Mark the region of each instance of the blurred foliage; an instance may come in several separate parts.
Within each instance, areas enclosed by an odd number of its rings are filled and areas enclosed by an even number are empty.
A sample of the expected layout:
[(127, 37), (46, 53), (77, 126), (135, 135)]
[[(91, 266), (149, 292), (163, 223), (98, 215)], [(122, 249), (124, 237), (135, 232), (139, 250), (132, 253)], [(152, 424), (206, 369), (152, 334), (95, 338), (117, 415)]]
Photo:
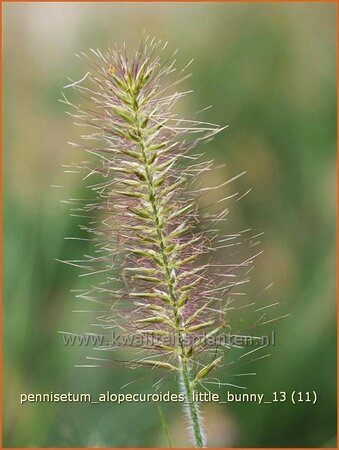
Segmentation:
[[(78, 404), (27, 404), (20, 407), (19, 398), (21, 392), (113, 392), (129, 381), (137, 381), (129, 387), (130, 392), (151, 391), (152, 383), (143, 372), (120, 369), (80, 369), (73, 366), (84, 362), (87, 349), (64, 347), (58, 330), (73, 331), (85, 320), (72, 312), (75, 300), (69, 290), (78, 288), (81, 282), (72, 268), (57, 263), (55, 259), (76, 258), (89, 250), (86, 241), (80, 249), (63, 238), (77, 234), (78, 221), (59, 200), (83, 194), (75, 177), (63, 175), (61, 166), (79, 158), (65, 142), (78, 139), (79, 131), (64, 113), (64, 106), (57, 101), (68, 76), (76, 80), (86, 69), (73, 55), (79, 51), (124, 42), (133, 50), (139, 41), (143, 31), (169, 42), (170, 48), (180, 48), (178, 59), (181, 66), (194, 57), (193, 76), (184, 87), (195, 91), (181, 106), (186, 117), (210, 104), (214, 107), (199, 116), (213, 122), (231, 124), (227, 131), (202, 148), (220, 164), (226, 163), (222, 180), (246, 169), (248, 174), (235, 182), (238, 189), (254, 188), (232, 211), (232, 226), (239, 230), (250, 227), (257, 232), (265, 231), (263, 242), (264, 256), (259, 259), (251, 289), (258, 292), (271, 281), (275, 283), (269, 294), (273, 301), (281, 301), (291, 317), (276, 323), (277, 342), (270, 358), (255, 363), (256, 376), (245, 382), (249, 392), (296, 391), (316, 390), (318, 394), (318, 404), (253, 405), (249, 404), (208, 405), (204, 412), (210, 435), (209, 445), (255, 447), (332, 447), (336, 446), (335, 299), (335, 167), (336, 163), (335, 4), (171, 4), (12, 3), (4, 5), (4, 424), (4, 447), (167, 446), (156, 406), (151, 404), (98, 405)], [(175, 443), (181, 446), (185, 432), (179, 404), (162, 405)], [(55, 184), (66, 184), (62, 191), (49, 188)], [(176, 389), (169, 382), (167, 388)]]

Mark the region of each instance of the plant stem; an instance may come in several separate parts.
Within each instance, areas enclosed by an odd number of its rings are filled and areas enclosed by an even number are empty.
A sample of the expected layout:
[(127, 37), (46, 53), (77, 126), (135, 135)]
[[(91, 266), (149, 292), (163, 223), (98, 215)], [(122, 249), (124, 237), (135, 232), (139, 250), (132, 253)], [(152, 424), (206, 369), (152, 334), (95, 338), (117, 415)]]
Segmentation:
[(198, 406), (194, 398), (194, 391), (190, 377), (188, 362), (188, 358), (185, 351), (184, 338), (181, 328), (181, 316), (178, 305), (174, 286), (176, 282), (175, 276), (171, 270), (170, 263), (166, 254), (165, 237), (163, 231), (161, 218), (159, 212), (159, 201), (156, 190), (154, 186), (151, 165), (148, 159), (147, 147), (143, 133), (143, 129), (141, 125), (140, 114), (137, 97), (130, 91), (134, 108), (134, 126), (136, 134), (139, 138), (139, 143), (142, 159), (144, 165), (149, 201), (152, 209), (152, 213), (158, 239), (159, 251), (163, 265), (164, 271), (164, 279), (168, 292), (173, 310), (173, 315), (175, 328), (179, 344), (178, 351), (178, 355), (180, 376), (187, 406), (186, 413), (192, 429), (196, 446), (198, 448), (204, 447), (204, 443)]
[(187, 404), (187, 408), (186, 413), (191, 423), (192, 428), (195, 442), (197, 448), (204, 448), (204, 440), (202, 432), (201, 422), (199, 410), (198, 405), (194, 398), (194, 389), (190, 380), (189, 369), (187, 366), (186, 362), (182, 360), (181, 363), (181, 368), (182, 380), (183, 388)]
[(161, 407), (159, 403), (156, 404), (158, 410), (162, 426), (165, 434), (167, 438), (168, 444), (170, 448), (173, 448), (173, 444), (171, 438), (167, 423)]

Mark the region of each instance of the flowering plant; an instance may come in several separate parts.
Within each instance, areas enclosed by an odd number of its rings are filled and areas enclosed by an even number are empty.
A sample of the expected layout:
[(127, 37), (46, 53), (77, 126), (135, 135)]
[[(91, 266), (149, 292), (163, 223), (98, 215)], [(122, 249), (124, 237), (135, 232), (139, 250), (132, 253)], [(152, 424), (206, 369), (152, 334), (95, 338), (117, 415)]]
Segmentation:
[[(81, 80), (68, 85), (76, 90), (84, 100), (85, 105), (75, 106), (64, 97), (64, 102), (76, 110), (71, 113), (78, 124), (91, 128), (90, 133), (83, 135), (82, 149), (97, 158), (95, 167), (88, 162), (74, 167), (85, 171), (85, 179), (96, 179), (89, 186), (95, 198), (76, 207), (85, 216), (97, 210), (98, 220), (85, 228), (95, 241), (96, 255), (81, 262), (70, 262), (84, 268), (91, 274), (102, 274), (103, 280), (81, 296), (108, 306), (108, 312), (97, 317), (97, 323), (105, 330), (118, 329), (121, 334), (150, 338), (140, 344), (129, 343), (135, 354), (126, 364), (131, 367), (144, 367), (171, 372), (177, 375), (181, 391), (185, 397), (185, 408), (196, 446), (205, 446), (198, 405), (194, 394), (197, 386), (203, 383), (223, 364), (224, 352), (230, 345), (211, 345), (211, 339), (230, 329), (228, 314), (233, 308), (231, 294), (234, 288), (247, 281), (246, 276), (254, 257), (222, 264), (216, 259), (221, 250), (242, 242), (244, 232), (222, 237), (219, 227), (229, 213), (225, 203), (232, 195), (218, 200), (216, 213), (205, 212), (198, 206), (200, 197), (229, 183), (231, 179), (218, 186), (196, 188), (196, 181), (203, 173), (213, 170), (212, 161), (203, 161), (202, 154), (192, 154), (192, 149), (200, 142), (210, 138), (225, 128), (214, 124), (180, 118), (173, 112), (176, 104), (188, 92), (178, 92), (173, 88), (186, 77), (184, 68), (174, 80), (175, 62), (172, 56), (168, 62), (162, 63), (159, 55), (166, 46), (147, 37), (130, 60), (125, 51), (113, 50), (103, 54), (98, 50), (92, 50), (93, 59), (84, 54), (79, 55), (89, 63), (90, 70)], [(235, 193), (234, 198), (238, 199), (243, 195)]]

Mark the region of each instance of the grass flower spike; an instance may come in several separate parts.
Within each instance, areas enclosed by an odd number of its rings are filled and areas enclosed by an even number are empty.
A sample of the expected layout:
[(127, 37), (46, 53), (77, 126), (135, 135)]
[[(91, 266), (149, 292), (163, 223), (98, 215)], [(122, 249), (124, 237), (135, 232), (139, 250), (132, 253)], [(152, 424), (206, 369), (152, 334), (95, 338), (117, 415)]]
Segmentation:
[[(101, 277), (101, 281), (85, 293), (82, 297), (107, 305), (107, 312), (97, 317), (97, 324), (104, 330), (118, 329), (121, 334), (138, 336), (144, 340), (142, 345), (131, 344), (132, 357), (126, 364), (131, 367), (141, 367), (172, 372), (178, 379), (186, 400), (185, 409), (196, 447), (204, 447), (205, 443), (198, 406), (194, 399), (194, 390), (223, 364), (224, 347), (211, 345), (209, 339), (217, 336), (229, 327), (230, 292), (245, 280), (236, 270), (247, 271), (253, 259), (226, 264), (216, 261), (217, 252), (227, 248), (231, 240), (241, 239), (243, 235), (220, 237), (218, 225), (224, 221), (229, 209), (222, 204), (228, 199), (220, 200), (216, 214), (206, 213), (199, 207), (199, 198), (219, 186), (200, 189), (196, 182), (202, 174), (212, 169), (212, 162), (203, 160), (203, 154), (193, 154), (192, 150), (196, 145), (220, 132), (224, 128), (213, 124), (179, 118), (175, 112), (176, 103), (188, 92), (177, 92), (176, 85), (187, 77), (184, 70), (177, 74), (174, 57), (164, 64), (160, 58), (165, 46), (148, 38), (142, 42), (139, 49), (130, 60), (125, 52), (116, 49), (103, 54), (97, 50), (91, 50), (90, 56), (80, 55), (89, 64), (89, 71), (82, 80), (70, 83), (67, 87), (74, 88), (83, 99), (82, 105), (78, 107), (63, 97), (78, 125), (86, 126), (91, 132), (82, 136), (83, 142), (79, 147), (95, 157), (95, 161), (74, 165), (72, 170), (84, 170), (93, 196), (86, 204), (76, 202), (76, 210), (92, 221), (83, 229), (91, 235), (96, 247), (95, 255), (73, 263), (84, 268), (88, 274)], [(93, 222), (93, 211), (97, 211), (96, 222)]]

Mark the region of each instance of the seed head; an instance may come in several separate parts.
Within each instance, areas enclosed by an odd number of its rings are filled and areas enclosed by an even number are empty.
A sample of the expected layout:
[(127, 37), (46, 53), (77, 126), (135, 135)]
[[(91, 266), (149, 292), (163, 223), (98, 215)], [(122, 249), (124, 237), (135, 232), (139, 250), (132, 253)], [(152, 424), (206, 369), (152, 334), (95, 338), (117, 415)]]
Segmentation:
[[(197, 180), (205, 173), (215, 170), (211, 161), (206, 161), (203, 154), (192, 153), (195, 146), (226, 128), (214, 124), (178, 118), (174, 106), (188, 93), (176, 91), (177, 84), (187, 78), (185, 69), (177, 74), (174, 57), (163, 63), (161, 58), (165, 46), (147, 37), (131, 59), (124, 51), (113, 49), (103, 54), (98, 50), (91, 50), (90, 55), (80, 54), (90, 69), (79, 82), (72, 82), (67, 86), (75, 89), (82, 99), (81, 106), (72, 104), (65, 96), (63, 101), (72, 108), (71, 114), (78, 124), (87, 127), (80, 148), (95, 158), (95, 162), (86, 162), (74, 165), (73, 170), (83, 171), (93, 198), (85, 203), (76, 201), (76, 211), (84, 217), (89, 217), (89, 223), (82, 228), (94, 239), (95, 255), (72, 263), (85, 268), (86, 274), (100, 280), (79, 297), (105, 305), (104, 312), (97, 317), (96, 325), (107, 331), (118, 330), (121, 335), (139, 337), (138, 345), (132, 338), (127, 345), (133, 353), (127, 364), (134, 367), (156, 368), (175, 372), (187, 364), (193, 385), (200, 383), (222, 364), (225, 346), (211, 345), (210, 341), (231, 328), (229, 316), (233, 306), (232, 292), (245, 282), (254, 257), (243, 260), (238, 256), (229, 263), (229, 250), (241, 244), (246, 232), (223, 236), (220, 231), (228, 213), (227, 202), (239, 198), (242, 194), (225, 197), (216, 203), (214, 215), (199, 207), (201, 197), (227, 185), (230, 180), (218, 186), (199, 188)], [(104, 350), (117, 350), (111, 346)]]

